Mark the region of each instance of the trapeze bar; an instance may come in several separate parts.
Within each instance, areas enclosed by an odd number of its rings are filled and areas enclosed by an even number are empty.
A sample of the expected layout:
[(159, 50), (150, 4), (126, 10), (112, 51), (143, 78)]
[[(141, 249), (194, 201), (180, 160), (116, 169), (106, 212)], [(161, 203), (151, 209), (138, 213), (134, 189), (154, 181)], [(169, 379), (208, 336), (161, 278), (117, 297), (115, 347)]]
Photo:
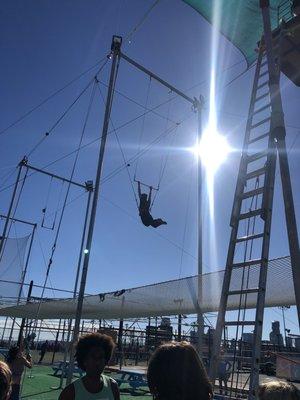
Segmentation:
[(120, 56), (129, 63), (135, 67), (159, 82), (163, 85), (170, 89), (172, 91), (186, 100), (196, 107), (196, 99), (193, 99), (188, 96), (156, 75), (130, 58), (126, 55), (124, 53), (120, 52)]
[(87, 190), (91, 190), (89, 189), (89, 185), (85, 184), (84, 185), (67, 179), (52, 173), (46, 171), (32, 166), (26, 163), (24, 166), (25, 167), (34, 171), (47, 175), (59, 180), (72, 184), (79, 187), (83, 188)]
[(139, 183), (140, 183), (140, 185), (147, 187), (150, 189), (157, 191), (159, 190), (159, 187), (157, 187), (157, 188), (146, 184), (138, 180), (137, 181), (134, 177), (134, 182)]
[[(23, 220), (15, 218), (10, 217), (9, 219), (13, 221), (29, 225), (33, 226), (37, 226), (37, 224), (32, 222), (30, 222)], [(0, 214), (0, 218), (3, 219), (7, 219), (7, 216), (5, 215)]]

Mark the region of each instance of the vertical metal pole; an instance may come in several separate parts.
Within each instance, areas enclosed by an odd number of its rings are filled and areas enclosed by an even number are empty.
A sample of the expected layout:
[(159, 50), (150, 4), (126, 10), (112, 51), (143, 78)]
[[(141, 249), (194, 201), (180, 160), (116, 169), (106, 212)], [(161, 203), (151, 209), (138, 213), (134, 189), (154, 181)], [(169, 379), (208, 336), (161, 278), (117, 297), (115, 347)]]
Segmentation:
[[(202, 207), (202, 179), (203, 175), (202, 166), (202, 162), (200, 157), (198, 157), (197, 162), (197, 169), (198, 201), (198, 299), (197, 322), (197, 350), (200, 357), (202, 358), (203, 354), (203, 346), (204, 324), (204, 320), (203, 315), (201, 310), (202, 304), (202, 272), (203, 274), (202, 261), (203, 256), (202, 253), (202, 226), (203, 222)], [(198, 143), (200, 143), (202, 136), (202, 109), (204, 101), (200, 95), (200, 100), (196, 100), (195, 102), (198, 119)]]
[(81, 280), (76, 313), (75, 324), (73, 334), (73, 344), (70, 353), (70, 361), (67, 379), (67, 384), (71, 383), (74, 366), (74, 361), (73, 357), (76, 343), (77, 343), (80, 325), (80, 321), (82, 312), (83, 302), (86, 283), (91, 248), (98, 202), (101, 175), (108, 129), (109, 125), (112, 104), (117, 70), (117, 65), (119, 60), (120, 50), (122, 39), (114, 35), (112, 45), (112, 63), (105, 111), (101, 142), (96, 175), (94, 194), (92, 203), (90, 220), (89, 223), (86, 244), (84, 254)]
[[(21, 341), (22, 343), (23, 332), (25, 324), (26, 318), (22, 318), (22, 319), (19, 332), (18, 339), (18, 344), (20, 347)], [(31, 280), (30, 283), (27, 296), (27, 303), (29, 302), (31, 297), (33, 286), (33, 280)]]
[(59, 319), (59, 324), (58, 329), (56, 335), (53, 351), (51, 363), (52, 365), (54, 362), (56, 351), (57, 346), (58, 342), (59, 335), (61, 326), (61, 319)]
[(178, 341), (181, 341), (182, 339), (182, 316), (180, 313), (178, 316)]
[[(18, 295), (17, 302), (17, 306), (20, 302), (20, 299), (21, 297), (27, 271), (30, 257), (31, 253), (32, 246), (34, 238), (34, 236), (37, 225), (35, 224), (33, 227), (32, 233), (27, 255), (25, 264), (23, 272), (22, 271), (21, 283)], [(13, 320), (10, 334), (9, 339), (9, 345), (10, 345), (12, 338), (15, 322), (15, 318), (13, 318)]]
[(123, 342), (122, 344), (123, 336), (123, 319), (120, 319), (119, 323), (118, 338), (118, 343), (119, 361), (119, 367), (121, 370), (123, 363)]
[[(77, 271), (74, 288), (73, 295), (74, 300), (77, 295), (78, 279), (80, 271), (82, 256), (84, 253), (84, 242), (86, 237), (86, 233), (87, 227), (91, 201), (93, 190), (93, 181), (87, 181), (86, 185), (88, 192), (88, 198), (86, 207), (86, 211), (84, 225), (82, 235), (79, 258), (78, 260)], [(69, 318), (68, 323), (68, 327), (67, 331), (66, 344), (64, 348), (63, 365), (65, 369), (68, 354), (72, 347), (69, 347), (70, 340), (73, 320)], [(61, 373), (60, 379), (60, 383), (58, 388), (62, 388), (65, 375)], [(66, 321), (64, 321), (63, 340), (64, 342), (65, 332), (65, 325)]]
[(6, 238), (7, 231), (11, 216), (13, 207), (15, 200), (17, 190), (20, 179), (20, 177), (22, 170), (23, 165), (23, 161), (22, 160), (19, 164), (17, 177), (14, 186), (13, 192), (10, 203), (8, 212), (6, 216), (6, 219), (0, 240), (0, 261), (2, 257), (2, 252)]
[(84, 244), (86, 236), (86, 232), (87, 228), (89, 213), (90, 208), (91, 196), (93, 192), (93, 185), (92, 181), (87, 181), (88, 198), (85, 217), (83, 231), (79, 255), (78, 262), (76, 275), (74, 289), (73, 298), (76, 298), (78, 286), (78, 283), (80, 271), (82, 259), (84, 252)]

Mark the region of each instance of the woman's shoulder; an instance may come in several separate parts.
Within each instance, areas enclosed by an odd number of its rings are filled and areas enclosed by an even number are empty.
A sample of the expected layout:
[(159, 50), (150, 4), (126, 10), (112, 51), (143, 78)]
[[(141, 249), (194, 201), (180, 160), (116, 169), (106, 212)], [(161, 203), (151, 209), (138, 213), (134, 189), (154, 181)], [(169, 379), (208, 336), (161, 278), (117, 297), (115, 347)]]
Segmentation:
[(71, 384), (65, 387), (60, 394), (59, 399), (57, 400), (74, 400), (75, 398), (75, 390), (74, 383), (71, 383)]

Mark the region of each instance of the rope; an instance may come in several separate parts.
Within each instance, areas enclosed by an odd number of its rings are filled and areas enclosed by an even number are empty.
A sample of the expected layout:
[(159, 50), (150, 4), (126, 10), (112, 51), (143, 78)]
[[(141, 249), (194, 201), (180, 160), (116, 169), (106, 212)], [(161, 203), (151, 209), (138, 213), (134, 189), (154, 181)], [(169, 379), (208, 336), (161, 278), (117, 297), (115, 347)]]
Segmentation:
[[(65, 211), (70, 190), (71, 186), (71, 182), (69, 182), (65, 196), (59, 221), (51, 251), (51, 254), (48, 261), (45, 279), (37, 310), (36, 322), (40, 311), (41, 303), (43, 298), (48, 279), (49, 274), (55, 252), (58, 239)], [(83, 127), (81, 134), (79, 143), (79, 147), (81, 146), (86, 128), (91, 109), (95, 94), (96, 80), (94, 77), (94, 83), (91, 94), (86, 115)], [(75, 171), (77, 164), (79, 153), (78, 151), (75, 158), (70, 176), (69, 180), (72, 181)]]
[(150, 7), (142, 17), (140, 21), (138, 23), (127, 35), (124, 40), (127, 41), (127, 39), (130, 44), (131, 42), (132, 37), (142, 25), (145, 21), (151, 12), (159, 2), (161, 0), (156, 0)]
[[(43, 142), (52, 132), (60, 123), (83, 95), (89, 88), (93, 83), (95, 79), (94, 76), (79, 94), (73, 101), (66, 109), (51, 127), (44, 135), (36, 144), (28, 154), (28, 159), (35, 151)], [(108, 61), (108, 58), (103, 64), (98, 71), (96, 75), (102, 70)]]
[(106, 56), (100, 60), (89, 68), (78, 75), (62, 87), (50, 95), (38, 104), (24, 114), (19, 117), (5, 128), (0, 131), (0, 135), (4, 134), (8, 130), (16, 125), (27, 117), (46, 103), (54, 97), (59, 94), (78, 80), (89, 72), (95, 68), (107, 58)]
[[(145, 121), (146, 113), (144, 113), (142, 121), (141, 132), (139, 136), (139, 142), (138, 151), (140, 151), (142, 139), (144, 134)], [(152, 81), (150, 76), (149, 78), (147, 88), (147, 92), (146, 97), (144, 109), (147, 109), (148, 107), (149, 96), (150, 92), (151, 83)], [(136, 178), (137, 170), (138, 166), (138, 162), (137, 161), (135, 168), (134, 177), (134, 181)]]
[[(113, 128), (118, 145), (121, 152), (124, 164), (126, 166), (126, 170), (128, 177), (132, 190), (137, 207), (139, 206), (138, 200), (136, 194), (134, 187), (133, 181), (132, 181), (129, 170), (128, 169), (128, 163), (126, 160), (125, 155), (120, 142), (118, 135), (116, 131), (111, 117), (110, 118), (110, 122)], [(100, 88), (98, 84), (97, 87), (97, 88), (100, 94), (104, 104), (105, 104), (105, 100)]]

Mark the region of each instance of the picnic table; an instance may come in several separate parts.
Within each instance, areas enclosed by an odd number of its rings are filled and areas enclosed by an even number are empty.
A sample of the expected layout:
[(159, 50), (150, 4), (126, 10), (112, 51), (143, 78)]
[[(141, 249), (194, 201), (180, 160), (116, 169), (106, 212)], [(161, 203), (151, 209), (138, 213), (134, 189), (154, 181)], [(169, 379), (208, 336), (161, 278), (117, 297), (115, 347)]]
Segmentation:
[[(55, 376), (57, 377), (62, 375), (63, 373), (63, 377), (67, 377), (69, 368), (69, 363), (68, 361), (64, 362), (65, 361), (59, 361), (52, 366), (53, 372), (54, 370), (53, 376)], [(77, 364), (75, 364), (74, 367), (73, 373), (75, 374), (79, 374), (81, 378), (84, 374), (84, 372), (83, 370), (79, 368)]]
[(131, 391), (135, 391), (138, 389), (145, 391), (143, 392), (148, 392), (148, 383), (146, 377), (146, 371), (141, 370), (137, 370), (126, 368), (127, 369), (114, 370), (110, 369), (111, 372), (115, 372), (116, 376), (113, 377), (114, 379), (117, 383), (119, 387), (123, 384), (126, 384), (130, 386), (131, 390)]

